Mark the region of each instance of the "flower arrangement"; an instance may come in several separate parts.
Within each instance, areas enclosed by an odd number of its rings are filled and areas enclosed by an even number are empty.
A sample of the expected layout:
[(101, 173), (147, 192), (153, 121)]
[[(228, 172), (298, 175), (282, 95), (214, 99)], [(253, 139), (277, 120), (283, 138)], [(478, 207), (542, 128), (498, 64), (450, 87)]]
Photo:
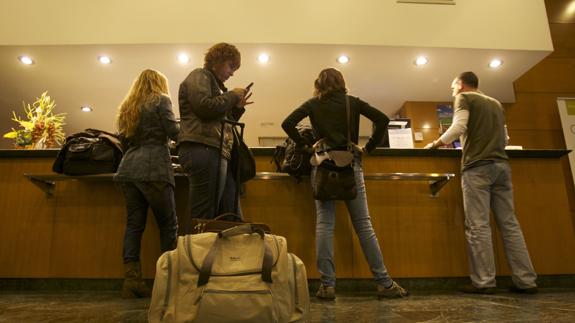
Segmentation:
[(15, 139), (15, 148), (29, 148), (34, 149), (51, 148), (59, 146), (65, 141), (65, 135), (63, 128), (65, 117), (65, 113), (58, 114), (54, 114), (53, 111), (56, 105), (54, 100), (45, 91), (33, 104), (27, 104), (23, 103), (26, 118), (22, 119), (17, 116), (14, 111), (12, 120), (20, 124), (20, 129), (16, 129), (12, 128), (12, 131), (4, 134), (4, 138)]

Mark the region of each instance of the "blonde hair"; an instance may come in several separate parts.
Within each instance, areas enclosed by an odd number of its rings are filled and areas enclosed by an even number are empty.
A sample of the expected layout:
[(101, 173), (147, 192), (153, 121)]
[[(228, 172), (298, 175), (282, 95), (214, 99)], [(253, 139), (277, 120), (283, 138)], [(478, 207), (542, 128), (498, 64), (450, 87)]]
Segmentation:
[(345, 81), (343, 76), (341, 72), (334, 68), (326, 68), (320, 72), (317, 78), (314, 83), (315, 90), (314, 91), (314, 95), (320, 99), (331, 93), (336, 92), (340, 92), (347, 93)]
[(150, 69), (146, 69), (139, 75), (133, 83), (128, 93), (119, 107), (119, 113), (117, 119), (117, 127), (120, 135), (128, 138), (134, 135), (140, 119), (140, 114), (142, 106), (150, 104), (158, 104), (162, 95), (169, 96), (168, 83), (167, 79), (163, 74), (158, 71)]

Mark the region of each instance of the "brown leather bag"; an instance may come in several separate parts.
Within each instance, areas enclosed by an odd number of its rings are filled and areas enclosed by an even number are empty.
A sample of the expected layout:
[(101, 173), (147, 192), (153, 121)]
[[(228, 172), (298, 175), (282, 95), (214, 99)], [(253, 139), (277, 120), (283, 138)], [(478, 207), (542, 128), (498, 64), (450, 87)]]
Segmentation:
[(312, 188), (314, 199), (323, 201), (330, 200), (351, 200), (356, 198), (357, 194), (353, 165), (352, 164), (342, 167), (338, 167), (330, 160), (324, 160), (316, 169), (315, 179), (312, 182)]
[[(214, 232), (218, 233), (223, 231), (250, 222), (245, 222), (241, 221), (237, 215), (233, 213), (225, 213), (220, 215), (213, 219), (192, 218), (191, 223), (191, 234), (197, 234), (207, 232)], [(249, 223), (256, 229), (258, 229), (266, 233), (271, 233), (271, 230), (267, 224), (259, 223)]]

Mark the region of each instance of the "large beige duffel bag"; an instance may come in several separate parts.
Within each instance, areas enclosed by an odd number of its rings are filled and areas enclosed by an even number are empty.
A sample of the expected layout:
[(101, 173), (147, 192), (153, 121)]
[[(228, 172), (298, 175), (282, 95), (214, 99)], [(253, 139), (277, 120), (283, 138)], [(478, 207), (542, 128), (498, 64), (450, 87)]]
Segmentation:
[(157, 262), (156, 273), (149, 313), (149, 322), (305, 322), (309, 311), (309, 296), (305, 266), (298, 257), (287, 252), (287, 244), (284, 237), (259, 232), (255, 234), (251, 225), (245, 224), (217, 233), (206, 233), (182, 236), (178, 238), (177, 249), (163, 253)]

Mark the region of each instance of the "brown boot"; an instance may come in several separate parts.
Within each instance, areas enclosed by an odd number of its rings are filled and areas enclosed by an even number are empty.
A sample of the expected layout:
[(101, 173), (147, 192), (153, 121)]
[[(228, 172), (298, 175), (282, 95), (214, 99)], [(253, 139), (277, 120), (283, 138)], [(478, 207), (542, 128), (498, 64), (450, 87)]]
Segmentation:
[(124, 277), (125, 277), (123, 285), (121, 294), (122, 298), (150, 297), (151, 291), (149, 287), (145, 283), (142, 278), (141, 267), (140, 262), (130, 262), (124, 264), (125, 273)]

